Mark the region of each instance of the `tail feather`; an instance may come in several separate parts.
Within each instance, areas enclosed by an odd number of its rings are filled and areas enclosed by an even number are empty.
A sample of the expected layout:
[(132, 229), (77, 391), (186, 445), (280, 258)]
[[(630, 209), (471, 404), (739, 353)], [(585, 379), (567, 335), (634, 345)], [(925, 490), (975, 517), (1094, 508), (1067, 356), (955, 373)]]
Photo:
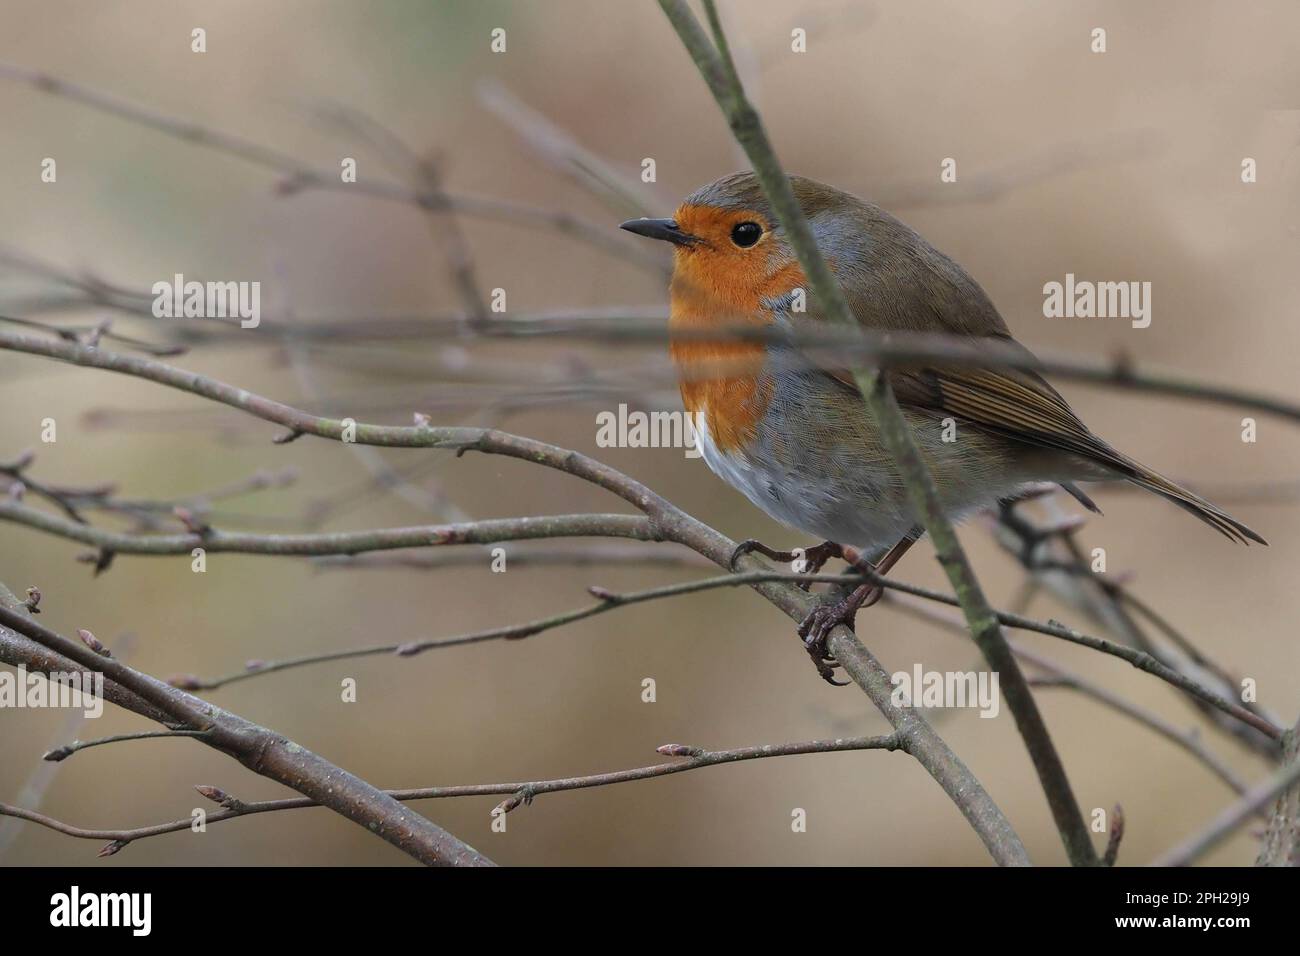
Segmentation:
[(1208, 501), (1148, 468), (1130, 460), (1131, 472), (1125, 476), (1135, 484), (1159, 495), (1213, 527), (1231, 540), (1245, 544), (1253, 541), (1267, 546), (1267, 541), (1247, 526)]

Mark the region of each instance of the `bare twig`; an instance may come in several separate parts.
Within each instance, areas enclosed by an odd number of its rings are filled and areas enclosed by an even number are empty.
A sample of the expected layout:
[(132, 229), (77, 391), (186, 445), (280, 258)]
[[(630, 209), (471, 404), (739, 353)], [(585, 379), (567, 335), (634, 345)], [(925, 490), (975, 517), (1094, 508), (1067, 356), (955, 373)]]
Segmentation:
[[(891, 591), (958, 608), (959, 604), (953, 596), (896, 579), (857, 570), (843, 575), (752, 571), (618, 595), (596, 588), (590, 590), (602, 599), (601, 603), (528, 622), (435, 639), (343, 649), (279, 661), (258, 661), (255, 666), (213, 680), (186, 675), (177, 678), (186, 689), (213, 688), (255, 676), (322, 662), (392, 653), (407, 655), (426, 650), (496, 640), (529, 637), (623, 605), (678, 596), (704, 590), (768, 582), (856, 584), (865, 580)], [(1165, 665), (1143, 651), (1084, 634), (1057, 622), (1042, 622), (1011, 612), (993, 611), (1001, 625), (1036, 632), (1074, 643), (1120, 658), (1265, 734), (1280, 740), (1283, 731), (1251, 711), (1201, 686), (1193, 679)], [(1150, 715), (1154, 727), (1194, 753), (1200, 749), (1193, 734), (1181, 732)], [(1215, 770), (1228, 781), (1236, 779), (1221, 762), (1210, 760)], [(1121, 709), (1132, 707), (1117, 698), (1107, 702)], [(1029, 657), (1044, 668), (1052, 666), (1045, 658)], [(1082, 682), (1070, 681), (1074, 689), (1085, 690)], [(1136, 708), (1128, 710), (1130, 716), (1139, 717)]]
[(1121, 805), (1116, 804), (1113, 808), (1111, 814), (1107, 845), (1102, 858), (1103, 865), (1114, 866), (1117, 860), (1120, 846), (1124, 833), (1125, 821)]
[(499, 640), (520, 640), (625, 606), (724, 587), (750, 586), (765, 582), (788, 581), (795, 583), (817, 582), (856, 583), (862, 579), (854, 575), (794, 575), (776, 572), (750, 571), (701, 580), (625, 593), (614, 593), (595, 587), (588, 589), (600, 599), (598, 603), (526, 622), (446, 637), (350, 648), (280, 660), (260, 660), (249, 663), (244, 670), (213, 678), (203, 678), (189, 674), (177, 675), (169, 679), (172, 684), (188, 690), (214, 689), (232, 683), (275, 672), (321, 663), (387, 654), (409, 657), (431, 650)]
[(288, 195), (307, 189), (331, 189), (411, 204), (426, 210), (441, 210), (557, 231), (629, 261), (662, 273), (664, 262), (619, 239), (604, 228), (589, 223), (569, 213), (546, 210), (492, 198), (421, 191), (382, 180), (359, 177), (356, 182), (344, 183), (337, 171), (313, 170), (291, 155), (230, 134), (223, 133), (180, 118), (168, 116), (105, 93), (35, 70), (0, 62), (0, 78), (23, 83), (41, 91), (76, 102), (189, 143), (211, 149), (278, 172), (284, 176), (278, 187), (281, 194)]
[[(616, 565), (675, 568), (701, 568), (712, 566), (699, 555), (689, 551), (652, 549), (645, 546), (596, 541), (574, 547), (512, 547), (505, 550), (509, 568), (553, 566), (577, 567), (592, 566), (608, 567)], [(432, 570), (449, 567), (482, 566), (485, 562), (482, 554), (472, 550), (459, 549), (443, 551), (380, 552), (353, 556), (326, 556), (314, 560), (314, 564), (322, 570), (384, 568), (396, 567), (417, 570)]]
[[(1243, 794), (1248, 788), (1246, 782), (1228, 765), (1205, 745), (1196, 730), (1182, 730), (1151, 711), (1131, 703), (1102, 685), (1066, 670), (1059, 664), (1017, 642), (1012, 645), (1017, 657), (1039, 670), (1044, 676), (1031, 678), (1031, 685), (1046, 688), (1058, 687), (1070, 689), (1098, 701), (1161, 735), (1200, 761), (1236, 793)], [(969, 636), (960, 616), (908, 594), (891, 593), (886, 595), (886, 602), (911, 615), (940, 624), (952, 632)]]
[[(42, 761), (29, 771), (23, 784), (15, 793), (16, 802), (30, 809), (39, 809), (56, 777), (60, 764)], [(90, 719), (87, 709), (70, 709), (53, 737), (55, 741), (75, 739)], [(0, 860), (4, 859), (6, 854), (17, 838), (21, 829), (20, 821), (6, 819), (0, 821)], [(24, 642), (33, 650), (39, 646), (12, 632), (0, 627), (0, 660), (9, 661), (14, 642)], [(127, 661), (136, 648), (136, 635), (128, 633), (116, 637), (114, 641), (115, 654), (119, 660)], [(0, 601), (9, 601), (8, 591), (0, 583)], [(106, 682), (104, 695), (107, 700), (109, 688)], [(41, 670), (38, 662), (36, 669)]]
[[(1235, 700), (1241, 711), (1255, 716), (1249, 721), (1224, 720), (1223, 711), (1198, 692), (1191, 692), (1190, 700), (1214, 727), (1255, 752), (1275, 762), (1280, 756), (1278, 722), (1258, 704), (1236, 701), (1238, 681), (1199, 650), (1166, 619), (1136, 597), (1116, 577), (1106, 578), (1092, 571), (1075, 536), (1079, 526), (1060, 512), (1052, 498), (1043, 498), (1044, 505), (1058, 520), (1037, 526), (1017, 509), (1003, 508), (998, 530), (1014, 535), (1014, 544), (1009, 544), (1001, 534), (998, 538), (1035, 579), (1050, 588), (1061, 600), (1078, 609), (1118, 637), (1120, 641), (1155, 660), (1168, 672), (1180, 674), (1192, 684), (1218, 697)], [(1130, 610), (1136, 611), (1150, 622), (1183, 653), (1175, 653), (1150, 638)]]
[(1154, 861), (1154, 866), (1182, 866), (1191, 864), (1233, 833), (1270, 802), (1300, 784), (1300, 760), (1286, 765), (1267, 779), (1254, 787), (1238, 801), (1220, 813), (1209, 825)]
[(602, 158), (579, 144), (572, 135), (523, 102), (501, 83), (493, 81), (480, 84), (477, 91), (479, 99), (491, 112), (517, 132), (533, 150), (553, 167), (588, 188), (624, 218), (655, 215), (657, 197), (639, 181), (622, 175)]
[[(713, 751), (673, 744), (657, 747), (660, 754), (681, 758), (672, 762), (584, 776), (520, 782), (423, 788), (385, 791), (392, 799), (403, 802), (457, 797), (503, 795), (509, 798), (501, 804), (501, 812), (508, 812), (542, 794), (592, 788), (677, 774), (707, 767), (759, 759), (807, 754), (872, 750), (894, 751), (903, 748), (898, 734), (884, 736), (844, 738)], [(32, 810), (0, 804), (0, 815), (23, 819), (74, 838), (111, 841), (122, 846), (140, 839), (190, 829), (192, 817), (155, 825), (128, 829), (91, 829), (73, 826)], [(215, 788), (199, 787), (200, 792), (221, 804), (223, 808), (208, 815), (205, 822), (210, 824), (248, 815), (319, 806), (315, 800), (300, 798), (253, 802), (240, 801)]]
[(117, 735), (85, 741), (76, 740), (68, 744), (53, 748), (43, 755), (44, 761), (59, 762), (80, 751), (94, 747), (130, 740), (154, 739), (170, 737), (203, 737), (207, 732), (203, 730), (161, 730)]
[[(801, 361), (812, 367), (841, 367), (849, 360), (864, 367), (882, 368), (941, 362), (946, 365), (1033, 370), (1047, 375), (1126, 390), (1185, 398), (1236, 407), (1300, 422), (1300, 403), (1234, 386), (1219, 386), (1171, 372), (1140, 368), (1131, 356), (1089, 359), (1042, 351), (1033, 356), (1001, 344), (930, 333), (881, 333), (861, 328), (836, 327), (787, 329), (779, 326), (723, 325), (706, 329), (681, 329), (671, 334), (682, 341), (735, 341), (772, 343), (796, 351), (784, 360)], [(493, 317), (475, 329), (480, 335), (500, 337), (546, 337), (611, 342), (664, 342), (669, 334), (661, 321), (631, 318), (566, 318), (561, 315), (541, 314), (524, 318)], [(420, 319), (396, 320), (400, 336), (416, 334), (425, 339), (461, 334), (468, 317), (458, 314)], [(747, 357), (697, 362), (684, 372), (687, 378), (712, 378), (739, 375), (754, 371), (760, 359)], [(385, 323), (381, 320), (364, 324), (323, 319), (323, 334), (385, 337)], [(311, 335), (313, 321), (303, 320), (301, 335)], [(666, 379), (682, 374), (665, 365), (662, 372)], [(253, 337), (244, 335), (237, 341), (250, 342)], [(195, 320), (211, 325), (212, 319)]]
[(183, 534), (141, 534), (104, 529), (71, 521), (11, 500), (0, 499), (0, 520), (6, 520), (118, 554), (153, 555), (188, 555), (197, 547), (212, 553), (229, 552), (250, 554), (311, 556), (360, 554), (365, 552), (450, 545), (490, 544), (502, 541), (598, 535), (656, 541), (654, 528), (643, 516), (586, 514), (493, 519), (464, 523), (402, 527), (354, 532), (331, 532), (292, 534), (263, 534), (220, 530), (209, 527)]

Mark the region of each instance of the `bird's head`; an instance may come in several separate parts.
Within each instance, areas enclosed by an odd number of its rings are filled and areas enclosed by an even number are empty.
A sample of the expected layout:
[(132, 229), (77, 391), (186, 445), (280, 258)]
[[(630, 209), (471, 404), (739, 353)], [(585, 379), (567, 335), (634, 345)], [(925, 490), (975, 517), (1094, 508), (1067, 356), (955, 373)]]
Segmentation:
[[(680, 205), (671, 219), (636, 219), (621, 223), (621, 228), (646, 237), (667, 241), (674, 246), (673, 297), (698, 295), (730, 311), (750, 313), (804, 285), (804, 273), (753, 172), (743, 172), (724, 177), (695, 191)], [(791, 177), (791, 184), (805, 214), (817, 224), (834, 226), (838, 210), (845, 209), (846, 193), (801, 177)]]

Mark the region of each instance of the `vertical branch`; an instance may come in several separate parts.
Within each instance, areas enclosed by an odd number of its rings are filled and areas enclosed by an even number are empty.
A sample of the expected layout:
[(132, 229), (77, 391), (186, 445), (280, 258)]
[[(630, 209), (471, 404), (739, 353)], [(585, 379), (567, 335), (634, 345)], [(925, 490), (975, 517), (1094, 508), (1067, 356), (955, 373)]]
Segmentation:
[[(931, 537), (938, 557), (957, 595), (971, 633), (991, 669), (999, 673), (1002, 689), (1040, 780), (1070, 860), (1075, 865), (1099, 865), (1099, 859), (1061, 761), (1030, 690), (945, 513), (932, 478), (920, 456), (887, 380), (876, 371), (854, 370), (855, 380), (903, 477), (912, 503)], [(736, 138), (744, 148), (815, 293), (824, 304), (831, 320), (852, 328), (857, 326), (842, 292), (820, 251), (756, 111), (748, 102), (730, 56), (713, 1), (703, 0), (717, 47), (712, 44), (684, 0), (658, 0), (712, 92)]]
[[(1300, 866), (1300, 784), (1280, 793), (1278, 797), (1264, 835), (1256, 862), (1257, 866)], [(1300, 721), (1296, 726), (1287, 732), (1283, 741), (1283, 768), (1295, 769), (1300, 766)]]

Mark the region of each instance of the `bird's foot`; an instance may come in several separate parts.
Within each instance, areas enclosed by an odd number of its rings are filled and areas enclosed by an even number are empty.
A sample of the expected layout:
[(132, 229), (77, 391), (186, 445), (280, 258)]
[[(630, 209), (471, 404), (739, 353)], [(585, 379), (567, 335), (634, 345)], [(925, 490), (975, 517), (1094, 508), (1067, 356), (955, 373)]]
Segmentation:
[[(794, 573), (817, 574), (830, 559), (844, 557), (843, 548), (834, 542), (828, 541), (808, 548), (783, 551), (772, 549), (755, 539), (748, 539), (737, 545), (730, 558), (729, 565), (730, 570), (735, 571), (738, 560), (746, 554), (756, 552), (765, 556), (774, 561), (791, 565), (793, 570), (798, 562), (798, 570)], [(804, 581), (797, 585), (804, 590), (809, 590), (811, 583)]]
[(884, 595), (883, 576), (889, 572), (921, 535), (923, 529), (918, 526), (910, 530), (874, 564), (857, 548), (835, 545), (830, 542), (816, 550), (822, 563), (832, 555), (843, 559), (866, 579), (836, 600), (823, 602), (814, 607), (800, 624), (798, 632), (821, 677), (829, 683), (841, 687), (845, 683), (834, 680), (834, 669), (840, 666), (829, 649), (828, 642), (834, 628), (841, 624), (853, 629), (857, 612), (878, 602)]
[(810, 611), (798, 628), (798, 633), (820, 676), (833, 686), (845, 686), (848, 682), (834, 680), (834, 669), (840, 666), (829, 650), (828, 642), (833, 629), (841, 623), (853, 629), (857, 611), (875, 604), (883, 593), (883, 588), (873, 584), (864, 584), (857, 587), (847, 595), (832, 602), (819, 604)]

